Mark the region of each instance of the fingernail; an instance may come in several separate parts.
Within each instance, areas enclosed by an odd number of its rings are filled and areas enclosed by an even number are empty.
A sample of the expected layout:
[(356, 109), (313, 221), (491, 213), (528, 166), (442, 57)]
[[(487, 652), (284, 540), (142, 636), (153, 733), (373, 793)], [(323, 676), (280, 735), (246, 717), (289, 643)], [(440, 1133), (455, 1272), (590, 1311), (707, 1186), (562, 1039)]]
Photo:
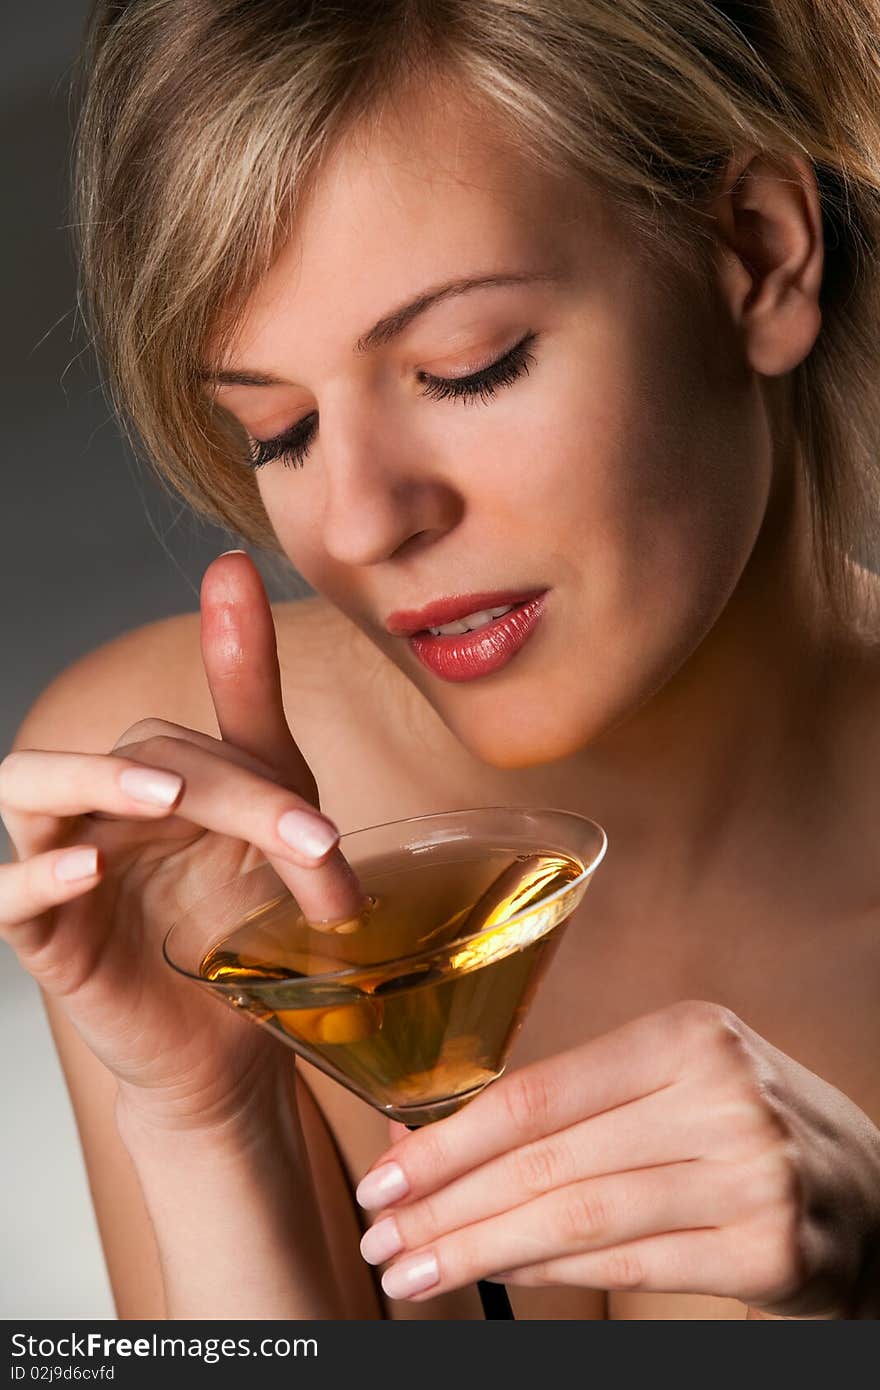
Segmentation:
[(63, 882), (94, 876), (97, 871), (97, 848), (74, 849), (55, 862), (54, 870), (55, 876)]
[(221, 555), (217, 558), (223, 558), (225, 555), (241, 553), (243, 554), (248, 553), (243, 549), (239, 548), (237, 549), (231, 549), (221, 553)]
[(363, 1257), (368, 1263), (375, 1265), (389, 1260), (404, 1247), (396, 1222), (392, 1216), (379, 1221), (366, 1232), (360, 1244), (360, 1250)]
[(386, 1271), (381, 1280), (383, 1290), (391, 1298), (405, 1298), (424, 1291), (439, 1281), (439, 1266), (436, 1257), (431, 1253), (415, 1255), (399, 1262)]
[(388, 1163), (381, 1166), (366, 1175), (356, 1189), (356, 1198), (359, 1204), (366, 1208), (376, 1208), (391, 1204), (405, 1196), (409, 1190), (409, 1184), (400, 1166), (395, 1163)]
[(277, 829), (279, 836), (283, 842), (307, 858), (320, 859), (337, 843), (340, 837), (337, 829), (328, 822), (311, 813), (292, 810), (283, 814), (278, 822)]
[(125, 769), (120, 775), (119, 783), (125, 793), (138, 801), (168, 807), (172, 805), (180, 793), (183, 783), (182, 778), (178, 775), (146, 768)]

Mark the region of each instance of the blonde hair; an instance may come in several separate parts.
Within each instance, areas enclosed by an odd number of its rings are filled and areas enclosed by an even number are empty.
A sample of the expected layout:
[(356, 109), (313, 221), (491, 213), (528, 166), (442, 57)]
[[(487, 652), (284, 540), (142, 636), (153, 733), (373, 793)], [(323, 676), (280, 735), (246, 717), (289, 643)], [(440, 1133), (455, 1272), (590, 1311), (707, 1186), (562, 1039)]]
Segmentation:
[(847, 620), (856, 608), (850, 560), (861, 558), (877, 513), (880, 418), (880, 0), (752, 0), (359, 0), (329, 5), (306, 0), (99, 0), (91, 10), (83, 50), (73, 192), (81, 271), (80, 309), (104, 362), (109, 397), (134, 443), (138, 435), (161, 478), (202, 514), (270, 553), (282, 551), (258, 495), (244, 431), (206, 393), (201, 371), (209, 344), (227, 344), (245, 304), (279, 252), (307, 189), (338, 140), (378, 122), (408, 88), (441, 81), (506, 131), (519, 151), (545, 170), (595, 179), (630, 221), (656, 266), (705, 274), (712, 237), (703, 209), (715, 177), (735, 150), (748, 145), (772, 157), (805, 156), (815, 173), (821, 198), (827, 262), (821, 291), (822, 327), (813, 349), (792, 374), (794, 417), (808, 477), (817, 559), (831, 604)]

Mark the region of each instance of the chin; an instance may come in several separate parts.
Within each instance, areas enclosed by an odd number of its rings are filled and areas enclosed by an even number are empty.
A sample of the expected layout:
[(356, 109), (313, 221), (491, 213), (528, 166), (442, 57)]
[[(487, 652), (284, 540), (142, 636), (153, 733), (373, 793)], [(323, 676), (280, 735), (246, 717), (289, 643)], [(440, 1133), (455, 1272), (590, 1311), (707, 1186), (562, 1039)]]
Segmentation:
[(542, 696), (533, 701), (526, 713), (521, 710), (501, 715), (488, 726), (454, 727), (451, 731), (472, 756), (487, 766), (500, 770), (518, 770), (547, 765), (575, 755), (600, 737), (606, 727), (604, 723), (587, 728), (570, 728), (560, 721), (558, 715)]

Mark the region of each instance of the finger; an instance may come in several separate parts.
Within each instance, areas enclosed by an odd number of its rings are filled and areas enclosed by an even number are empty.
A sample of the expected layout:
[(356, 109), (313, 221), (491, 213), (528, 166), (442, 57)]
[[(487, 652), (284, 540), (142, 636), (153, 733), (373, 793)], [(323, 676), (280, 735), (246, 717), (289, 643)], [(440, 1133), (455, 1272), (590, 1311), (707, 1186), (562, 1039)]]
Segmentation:
[(148, 767), (131, 758), (73, 752), (17, 749), (0, 763), (0, 813), (21, 858), (43, 851), (62, 836), (64, 821), (97, 809), (122, 817), (157, 818), (167, 816), (178, 803), (183, 789), (180, 777), (162, 768)]
[[(334, 868), (325, 864), (339, 831), (299, 797), (245, 767), (232, 766), (200, 742), (159, 735), (135, 745), (126, 745), (131, 756), (18, 749), (0, 764), (0, 801), (6, 822), (40, 816), (59, 829), (65, 818), (88, 814), (95, 808), (116, 818), (167, 817), (171, 810), (192, 823), (253, 843), (263, 850), (309, 920), (315, 923), (351, 921), (349, 882)], [(20, 854), (36, 852), (20, 825), (16, 840)], [(282, 816), (294, 834), (294, 844), (287, 844), (277, 825)], [(267, 806), (266, 794), (270, 786), (274, 793)], [(185, 790), (188, 776), (195, 782)]]
[[(462, 1286), (488, 1274), (628, 1242), (637, 1238), (674, 1230), (726, 1225), (739, 1209), (741, 1177), (733, 1165), (697, 1161), (604, 1176), (556, 1189), (528, 1203), (435, 1237), (430, 1231), (435, 1221), (429, 1202), (400, 1210), (373, 1226), (362, 1240), (361, 1251), (372, 1264), (388, 1258), (392, 1239), (400, 1243), (385, 1292), (404, 1287), (408, 1268), (429, 1250), (438, 1264), (438, 1292)], [(400, 1277), (391, 1273), (400, 1266)]]
[[(142, 743), (149, 737), (175, 737), (196, 745), (220, 759), (251, 771), (263, 778), (282, 786), (288, 786), (288, 780), (279, 770), (252, 754), (203, 732), (160, 719), (152, 718), (141, 721), (124, 734), (115, 749), (126, 748), (131, 756), (137, 756)], [(322, 901), (333, 901), (333, 911), (323, 914), (331, 919), (331, 927), (340, 934), (353, 930), (360, 921), (364, 903), (361, 887), (349, 865), (338, 849), (332, 849), (325, 862), (331, 890), (323, 895)], [(319, 822), (337, 830), (332, 821), (316, 812), (321, 817)], [(90, 818), (99, 819), (111, 818), (102, 813), (92, 813)], [(320, 929), (324, 929), (321, 920), (315, 917), (311, 924)], [(140, 735), (140, 741), (133, 744), (130, 740), (133, 734)], [(310, 804), (304, 809), (313, 810)]]
[(126, 748), (136, 747), (150, 737), (163, 736), (176, 737), (195, 744), (230, 762), (250, 770), (280, 785), (285, 785), (285, 779), (279, 769), (236, 746), (204, 732), (158, 718), (148, 718), (138, 722), (123, 734), (110, 752), (117, 753)]
[(179, 802), (183, 787), (181, 776), (165, 768), (146, 765), (140, 760), (111, 755), (42, 750), (15, 750), (0, 763), (0, 806), (21, 813), (47, 813), (61, 817), (80, 816), (92, 805), (124, 815), (139, 812), (146, 815), (160, 815)]
[(20, 939), (22, 929), (33, 925), (33, 919), (47, 912), (50, 908), (88, 891), (100, 879), (103, 868), (101, 850), (96, 846), (68, 846), (19, 862), (0, 867), (0, 933), (16, 950), (22, 943)]
[(602, 1289), (701, 1294), (736, 1299), (752, 1308), (765, 1307), (784, 1317), (827, 1316), (835, 1301), (829, 1301), (827, 1283), (804, 1272), (827, 1269), (831, 1249), (827, 1231), (802, 1234), (800, 1249), (787, 1248), (773, 1222), (762, 1216), (728, 1226), (667, 1232), (615, 1246), (499, 1271), (492, 1278), (518, 1286), (563, 1284)]
[[(704, 1157), (711, 1139), (706, 1134), (706, 1108), (694, 1085), (676, 1085), (592, 1117), (474, 1167), (424, 1199), (410, 1198), (393, 1207), (408, 1245), (424, 1243), (445, 1232), (500, 1213), (559, 1188), (605, 1174), (625, 1172)], [(430, 1215), (430, 1225), (423, 1224)]]
[(245, 768), (230, 765), (196, 743), (159, 735), (140, 744), (139, 755), (144, 761), (178, 773), (184, 780), (184, 792), (176, 808), (176, 815), (194, 824), (233, 838), (243, 839), (260, 848), (293, 895), (307, 919), (314, 924), (350, 920), (351, 889), (349, 880), (340, 877), (336, 864), (331, 862), (333, 850), (340, 832), (312, 806), (291, 791)]
[[(208, 734), (168, 721), (157, 718), (146, 718), (133, 726), (122, 735), (111, 751), (115, 753), (125, 752), (131, 757), (137, 757), (140, 748), (149, 738), (161, 736), (175, 737), (203, 748), (225, 761), (244, 768), (280, 785), (285, 785), (285, 778), (277, 769), (236, 747)], [(111, 820), (119, 818), (110, 813), (98, 811), (88, 812), (87, 818), (95, 820)]]
[(298, 794), (318, 808), (319, 799), (314, 777), (291, 732), (284, 708), (274, 620), (261, 576), (246, 552), (232, 551), (218, 557), (206, 570), (201, 584), (201, 648), (203, 662), (222, 739), (279, 769)]
[(495, 1274), (494, 1281), (525, 1287), (565, 1285), (613, 1291), (634, 1291), (694, 1294), (736, 1298), (749, 1303), (751, 1296), (740, 1273), (741, 1264), (734, 1231), (726, 1229), (707, 1228), (661, 1234), (592, 1252), (529, 1264), (517, 1269), (506, 1269)]
[[(222, 739), (279, 769), (287, 785), (315, 808), (321, 807), (316, 781), (291, 732), (284, 708), (275, 628), (271, 608), (258, 570), (245, 552), (233, 551), (219, 557), (206, 569), (201, 588), (201, 646), (203, 662)], [(357, 920), (367, 901), (362, 885), (340, 850), (332, 851), (323, 876), (322, 895), (332, 906), (332, 915), (341, 920)], [(311, 914), (305, 903), (300, 903), (307, 916)]]
[(379, 1158), (357, 1188), (357, 1200), (368, 1209), (438, 1190), (460, 1175), (497, 1156), (596, 1115), (672, 1085), (680, 1071), (681, 1041), (675, 1010), (663, 1010), (632, 1021), (588, 1043), (510, 1073), (492, 1085), (460, 1111), (406, 1136)]

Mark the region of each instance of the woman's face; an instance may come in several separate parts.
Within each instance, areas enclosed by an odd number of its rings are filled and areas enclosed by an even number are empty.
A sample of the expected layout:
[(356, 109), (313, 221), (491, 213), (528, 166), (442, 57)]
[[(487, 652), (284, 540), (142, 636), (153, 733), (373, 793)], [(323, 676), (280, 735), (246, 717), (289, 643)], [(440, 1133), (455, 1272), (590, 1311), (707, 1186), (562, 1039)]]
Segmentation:
[[(308, 441), (301, 469), (276, 458), (256, 471), (260, 493), (275, 532), (294, 566), (400, 668), (472, 755), (496, 767), (524, 767), (563, 758), (596, 740), (661, 689), (708, 635), (739, 580), (761, 525), (772, 476), (766, 421), (722, 291), (700, 296), (686, 284), (663, 288), (601, 196), (581, 183), (561, 182), (528, 167), (511, 148), (447, 106), (440, 117), (425, 111), (364, 145), (349, 141), (323, 170), (292, 239), (251, 303), (224, 367), (278, 377), (278, 385), (222, 385), (217, 396), (257, 441), (268, 441), (296, 427)], [(474, 680), (449, 681), (425, 668), (406, 639), (385, 629), (389, 615), (453, 595), (548, 590), (542, 619), (511, 662)], [(418, 314), (397, 334), (360, 353), (354, 347), (380, 319), (446, 282), (492, 275), (535, 276), (449, 296)], [(503, 358), (527, 338), (527, 371), (511, 371), (493, 393), (462, 399), (425, 395), (426, 379), (465, 377)]]

